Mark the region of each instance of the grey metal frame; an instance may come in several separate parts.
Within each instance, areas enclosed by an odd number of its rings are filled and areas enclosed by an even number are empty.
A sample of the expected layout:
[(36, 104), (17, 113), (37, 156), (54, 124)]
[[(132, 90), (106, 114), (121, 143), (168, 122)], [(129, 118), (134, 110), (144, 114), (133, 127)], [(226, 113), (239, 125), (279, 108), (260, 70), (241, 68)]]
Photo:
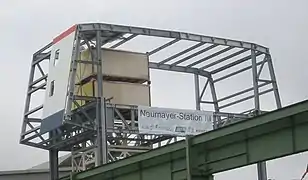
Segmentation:
[[(202, 105), (209, 104), (213, 106), (215, 117), (214, 127), (216, 128), (257, 115), (263, 112), (260, 108), (260, 96), (273, 91), (277, 108), (282, 108), (271, 56), (268, 48), (252, 43), (246, 42), (181, 32), (99, 23), (92, 24), (78, 24), (76, 32), (74, 54), (71, 69), (65, 120), (62, 127), (55, 130), (50, 136), (39, 133), (41, 118), (31, 118), (31, 114), (42, 110), (43, 105), (30, 110), (31, 96), (38, 91), (46, 89), (46, 80), (48, 76), (40, 67), (40, 63), (49, 60), (52, 43), (50, 43), (35, 53), (32, 60), (22, 128), (19, 143), (51, 151), (50, 156), (53, 178), (56, 179), (55, 161), (58, 151), (72, 151), (73, 162), (85, 162), (85, 154), (94, 154), (92, 165), (98, 166), (112, 160), (121, 159), (127, 155), (150, 150), (154, 144), (161, 146), (162, 142), (170, 143), (176, 137), (168, 136), (140, 135), (137, 130), (136, 107), (132, 106), (110, 104), (103, 97), (103, 92), (99, 90), (97, 97), (82, 97), (74, 94), (74, 86), (77, 63), (89, 63), (78, 59), (81, 46), (91, 47), (94, 43), (96, 47), (103, 47), (114, 40), (121, 40), (108, 48), (117, 48), (139, 36), (163, 37), (171, 40), (166, 43), (147, 52), (150, 58), (149, 68), (170, 71), (193, 74), (195, 86), (196, 109), (202, 109)], [(251, 70), (253, 86), (230, 95), (218, 98), (216, 83), (242, 73)], [(164, 49), (168, 48), (182, 41), (191, 41), (197, 43), (159, 62), (151, 62), (151, 56), (160, 52)], [(104, 57), (100, 57), (102, 48), (96, 48), (96, 57), (92, 59), (92, 65), (97, 71), (97, 77), (98, 89), (102, 89), (102, 69)], [(222, 112), (222, 109), (233, 106), (254, 98), (254, 105), (247, 111), (242, 113)], [(122, 129), (110, 129), (106, 128), (106, 113), (110, 110), (122, 120)], [(259, 180), (266, 180), (266, 164), (261, 162), (258, 166)], [(224, 47), (187, 65), (180, 65), (218, 47)], [(259, 79), (265, 63), (268, 64), (270, 79)], [(223, 104), (224, 102), (252, 91), (253, 95)], [(238, 50), (205, 65), (203, 63), (225, 53), (230, 53), (234, 48)], [(251, 60), (251, 65), (238, 70), (232, 70), (232, 68)], [(202, 100), (209, 85), (212, 101)], [(232, 71), (222, 77), (215, 77), (215, 75), (226, 70)], [(91, 102), (86, 105), (80, 106), (76, 100), (87, 100)], [(34, 74), (38, 70), (42, 76), (34, 80)], [(243, 55), (250, 51), (250, 54), (233, 61), (235, 57)], [(270, 89), (261, 91), (260, 88), (271, 85)], [(208, 79), (205, 83), (200, 83), (200, 77)], [(77, 110), (71, 111), (72, 104), (78, 106)], [(256, 59), (260, 56), (264, 57), (261, 62)], [(205, 45), (210, 45), (200, 50), (196, 50)], [(134, 141), (133, 146), (129, 145), (128, 141)], [(215, 66), (222, 64), (226, 64), (211, 70)], [(95, 114), (94, 118), (90, 113), (94, 110)], [(83, 164), (81, 170), (88, 169)], [(113, 145), (111, 141), (121, 142)], [(173, 60), (185, 56), (177, 61)], [(128, 37), (122, 38), (128, 33)], [(110, 118), (116, 119), (114, 115)]]

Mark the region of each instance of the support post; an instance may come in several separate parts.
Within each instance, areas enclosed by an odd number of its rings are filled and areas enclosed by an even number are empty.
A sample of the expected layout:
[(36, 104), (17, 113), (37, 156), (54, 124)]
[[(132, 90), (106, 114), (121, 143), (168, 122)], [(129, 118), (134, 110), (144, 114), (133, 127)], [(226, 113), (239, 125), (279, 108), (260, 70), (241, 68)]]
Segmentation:
[(74, 53), (73, 54), (71, 64), (71, 68), (69, 84), (68, 94), (66, 106), (65, 111), (65, 121), (67, 120), (71, 120), (71, 112), (72, 106), (74, 99), (74, 92), (77, 69), (77, 62), (79, 59), (80, 47), (80, 43), (81, 39), (80, 36), (79, 31), (77, 31), (75, 37), (76, 40), (76, 44), (73, 50)]
[(275, 74), (273, 65), (272, 60), (270, 55), (267, 55), (267, 59), (269, 71), (272, 83), (275, 99), (277, 108), (282, 108), (282, 105), (279, 92), (278, 89), (278, 87)]
[(199, 76), (198, 74), (194, 74), (195, 88), (195, 96), (196, 106), (196, 110), (200, 110), (201, 109), (200, 104), (200, 92), (198, 91), (200, 91), (199, 87), (200, 89), (199, 84)]
[(191, 137), (187, 136), (186, 137), (185, 141), (186, 143), (186, 164), (187, 180), (192, 180), (192, 158), (191, 160), (193, 153), (192, 155), (191, 148)]
[[(211, 76), (209, 77), (208, 78), (210, 87), (213, 101), (214, 109), (214, 110), (216, 113), (219, 112), (219, 108), (218, 103), (217, 96), (214, 83), (212, 76)], [(215, 129), (219, 128), (222, 122), (221, 123), (221, 119), (220, 117), (216, 117), (214, 120), (214, 129)]]
[(104, 164), (108, 163), (108, 156), (107, 152), (108, 152), (107, 148), (106, 129), (106, 123), (105, 104), (105, 100), (103, 94), (103, 87), (102, 85), (103, 81), (103, 77), (102, 70), (103, 64), (101, 54), (101, 31), (97, 31), (96, 34), (96, 59), (98, 63), (97, 68), (97, 96), (98, 98), (96, 110), (96, 118), (98, 127), (97, 130), (97, 145), (98, 143), (96, 161), (98, 166)]
[(50, 149), (52, 150), (49, 150), (49, 156), (50, 172), (50, 176), (51, 178), (49, 179), (54, 180), (58, 180), (59, 176), (58, 169), (58, 151), (54, 149)]
[(196, 167), (196, 163), (193, 163), (196, 161), (196, 157), (198, 157), (198, 153), (196, 152), (192, 146), (191, 139), (192, 141), (192, 136), (186, 136), (186, 141), (185, 139), (186, 145), (186, 179), (189, 180), (214, 180), (214, 178), (212, 174), (209, 174), (209, 175), (201, 173), (202, 171), (197, 168), (199, 167)]
[[(193, 148), (191, 146), (191, 136), (186, 136), (186, 140), (185, 138), (186, 144), (186, 160), (187, 176), (187, 180), (213, 180), (213, 176), (212, 175), (206, 176), (199, 174), (199, 173), (193, 163), (194, 162), (193, 158), (194, 158), (197, 156), (195, 152), (193, 152)], [(196, 110), (201, 110), (201, 105), (200, 100), (201, 102), (200, 95), (199, 76), (198, 74), (194, 74), (195, 93), (195, 96)]]
[[(251, 50), (252, 68), (253, 85), (254, 95), (254, 105), (255, 115), (258, 115), (260, 112), (260, 102), (259, 95), (258, 78), (257, 63), (256, 58), (256, 54), (254, 49)], [(266, 166), (266, 162), (259, 162), (257, 164), (258, 180), (267, 180), (267, 173)]]
[[(30, 108), (31, 94), (29, 93), (27, 93), (25, 104), (23, 120), (23, 122), (21, 131), (23, 134), (26, 130), (26, 125), (27, 127), (26, 119), (29, 117), (25, 115), (29, 110)], [(27, 92), (29, 92), (31, 89), (31, 85), (29, 85), (33, 82), (34, 78), (35, 70), (35, 65), (33, 65), (33, 63), (36, 59), (35, 55), (33, 55), (33, 58), (31, 64), (30, 76), (29, 76)], [(22, 139), (24, 138), (23, 136)]]
[[(58, 180), (59, 178), (58, 160), (58, 150), (56, 149), (50, 149), (49, 152), (49, 160), (50, 176), (50, 180)], [(56, 135), (55, 132), (56, 131), (50, 132), (50, 138), (52, 138)], [(54, 139), (53, 141), (55, 141)]]
[(260, 109), (259, 91), (258, 84), (258, 79), (257, 74), (258, 74), (257, 70), (257, 66), (255, 50), (251, 50), (252, 67), (253, 86), (254, 96), (254, 107), (256, 108), (254, 108), (257, 114)]

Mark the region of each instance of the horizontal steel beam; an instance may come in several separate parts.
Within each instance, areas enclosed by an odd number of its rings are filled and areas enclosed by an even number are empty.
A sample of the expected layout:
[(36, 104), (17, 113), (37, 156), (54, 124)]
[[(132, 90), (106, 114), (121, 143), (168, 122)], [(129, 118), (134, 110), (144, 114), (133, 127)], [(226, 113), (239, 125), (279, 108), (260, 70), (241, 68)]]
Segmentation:
[(162, 64), (160, 65), (159, 63), (149, 62), (149, 68), (154, 69), (164, 70), (177, 72), (188, 73), (198, 74), (206, 77), (210, 77), (210, 73), (206, 71), (197, 69), (198, 68), (189, 68), (182, 66), (173, 66), (166, 64)]
[[(216, 69), (210, 72), (213, 74), (215, 74), (225, 70), (232, 67), (247, 61), (251, 59), (251, 55), (244, 57), (231, 63)], [(262, 53), (259, 52), (255, 54), (256, 57), (260, 56)]]
[(107, 150), (110, 152), (123, 152), (136, 153), (140, 153), (149, 151), (150, 150), (138, 149), (119, 149), (111, 148)]
[(116, 145), (108, 145), (109, 148), (120, 149), (133, 149), (146, 150), (150, 150), (153, 148), (149, 147), (135, 146), (130, 146)]
[[(231, 102), (227, 104), (220, 106), (219, 105), (219, 109), (222, 109), (236, 104), (246, 101), (255, 97), (255, 95), (251, 95), (246, 97), (245, 97), (241, 99), (237, 100), (233, 102)], [(271, 89), (265, 90), (258, 93), (259, 96), (266, 94), (274, 90), (273, 89), (272, 87)]]
[(161, 46), (157, 48), (156, 48), (153, 50), (147, 53), (149, 56), (154, 54), (172, 45), (181, 40), (177, 39), (173, 39), (175, 40), (172, 40)]
[(45, 88), (47, 83), (46, 82), (42, 84), (37, 87), (34, 88), (29, 91), (28, 94), (31, 94), (41, 89), (44, 89)]
[[(248, 66), (246, 67), (233, 72), (225, 75), (214, 80), (213, 82), (215, 83), (230, 77), (233, 76), (237, 75), (238, 74), (246, 71), (251, 69), (252, 68), (252, 64), (251, 66)], [(261, 62), (259, 62), (256, 64), (258, 66), (263, 63)]]
[(48, 53), (38, 54), (37, 56), (32, 63), (33, 66), (41, 62), (42, 61), (50, 58), (51, 52), (49, 51)]
[(78, 27), (79, 31), (83, 32), (96, 31), (96, 30), (114, 32), (135, 34), (148, 36), (152, 36), (168, 38), (173, 38), (192, 41), (209, 43), (213, 44), (229, 46), (241, 48), (254, 49), (261, 52), (266, 53), (270, 52), (269, 51), (266, 47), (252, 43), (242, 41), (213, 37), (195, 34), (190, 33), (173, 31), (154, 29), (137, 27), (118, 25), (109, 24), (101, 23), (88, 23), (86, 24), (79, 24)]
[(246, 49), (242, 49), (244, 50), (241, 50), (227, 56), (215, 61), (200, 68), (201, 69), (205, 69), (211, 67), (215, 65), (223, 62), (230, 59), (243, 53), (249, 51)]
[(31, 142), (27, 141), (25, 141), (20, 143), (24, 144), (28, 146), (31, 146), (37, 148), (43, 149), (47, 150), (47, 147), (46, 146)]
[(27, 122), (32, 123), (38, 123), (42, 122), (42, 119), (38, 118), (29, 118), (28, 117)]
[(208, 51), (218, 46), (219, 45), (214, 44), (214, 45), (209, 46), (202, 49), (192, 54), (185, 57), (184, 58), (177, 61), (171, 64), (173, 66), (177, 65), (191, 59), (192, 58)]
[[(227, 96), (217, 100), (217, 102), (219, 102), (224, 101), (229, 99), (243, 94), (254, 90), (254, 88), (252, 87), (250, 88), (248, 88), (244, 90), (238, 92)], [(260, 88), (269, 84), (271, 83), (266, 82), (264, 83), (263, 83), (259, 85), (258, 84), (258, 88)]]
[(43, 52), (51, 47), (52, 47), (53, 43), (51, 41), (50, 43), (46, 45), (42, 48), (38, 50), (38, 51), (33, 54), (34, 57), (37, 57), (38, 55), (43, 53)]
[(111, 46), (110, 48), (116, 48), (127, 42), (132, 39), (136, 37), (138, 35), (135, 34), (130, 35), (129, 37), (125, 38), (119, 42)]
[(40, 129), (40, 126), (38, 126), (36, 127), (31, 129), (20, 135), (25, 136), (34, 132)]
[(33, 81), (30, 85), (31, 86), (32, 86), (44, 80), (47, 80), (47, 76), (49, 76), (47, 74)]
[(190, 64), (186, 67), (192, 67), (199, 64), (212, 58), (228, 51), (234, 48), (235, 47), (228, 47), (226, 48), (225, 48), (208, 56), (196, 61), (196, 62)]
[(206, 43), (201, 43), (203, 42), (199, 43), (198, 43), (190, 47), (175, 54), (163, 60), (158, 63), (160, 65), (168, 62), (189, 52), (205, 44)]
[(54, 148), (60, 150), (62, 150), (68, 147), (72, 147), (72, 146), (85, 141), (86, 140), (90, 140), (95, 135), (95, 131), (88, 131), (81, 133), (64, 140), (61, 141), (51, 145), (48, 147), (49, 149)]
[(26, 116), (38, 111), (39, 110), (43, 108), (43, 105), (39, 105), (41, 106), (38, 106), (29, 111), (25, 113), (25, 117)]

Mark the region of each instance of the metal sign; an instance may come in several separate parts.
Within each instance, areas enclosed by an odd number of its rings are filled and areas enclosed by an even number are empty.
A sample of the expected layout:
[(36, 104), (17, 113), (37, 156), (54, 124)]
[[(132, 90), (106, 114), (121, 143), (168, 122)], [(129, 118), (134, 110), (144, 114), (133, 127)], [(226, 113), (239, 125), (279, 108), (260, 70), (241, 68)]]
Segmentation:
[(206, 111), (186, 110), (180, 109), (160, 108), (154, 107), (138, 106), (138, 123), (139, 133), (144, 134), (174, 135), (181, 136), (191, 135), (195, 135), (209, 131), (213, 129), (213, 112)]

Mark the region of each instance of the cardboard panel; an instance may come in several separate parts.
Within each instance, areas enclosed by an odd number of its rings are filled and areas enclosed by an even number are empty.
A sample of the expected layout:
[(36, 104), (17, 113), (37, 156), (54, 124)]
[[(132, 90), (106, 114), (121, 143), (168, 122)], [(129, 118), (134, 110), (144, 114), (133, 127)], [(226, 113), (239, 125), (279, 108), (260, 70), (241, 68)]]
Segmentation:
[[(110, 102), (111, 103), (115, 104), (132, 105), (137, 105), (150, 106), (150, 89), (149, 85), (145, 85), (132, 83), (117, 82), (113, 82), (103, 81), (103, 94), (106, 99), (112, 98)], [(97, 82), (95, 81), (91, 81), (81, 86), (78, 86), (75, 93), (80, 96), (97, 96)], [(85, 103), (86, 102), (79, 101), (80, 105), (84, 105)]]
[[(102, 49), (103, 70), (102, 68), (103, 75), (121, 78), (137, 79), (142, 80), (149, 80), (148, 56), (146, 54), (133, 52), (115, 50), (111, 49)], [(77, 74), (79, 81), (88, 77), (96, 73), (96, 66), (91, 64), (79, 64), (77, 68)], [(87, 49), (82, 52), (79, 59), (87, 61), (92, 61), (91, 56), (92, 58), (90, 51)], [(94, 57), (96, 56), (94, 52)]]

